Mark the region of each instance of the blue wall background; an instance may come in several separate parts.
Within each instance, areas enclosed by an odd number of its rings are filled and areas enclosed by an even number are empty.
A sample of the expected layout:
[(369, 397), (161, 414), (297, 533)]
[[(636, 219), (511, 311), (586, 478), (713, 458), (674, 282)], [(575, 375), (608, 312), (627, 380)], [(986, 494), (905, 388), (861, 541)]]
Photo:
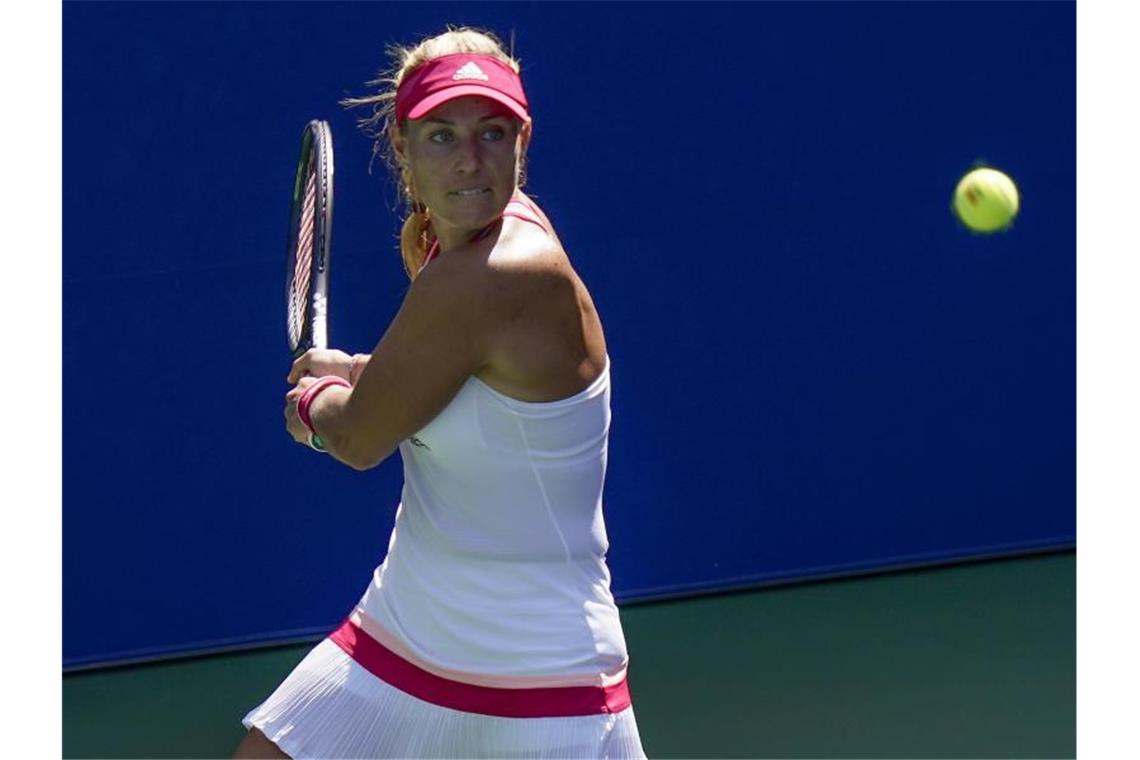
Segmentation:
[[(64, 663), (74, 666), (316, 635), (339, 621), (359, 596), (385, 549), (401, 481), (398, 458), (362, 475), (292, 444), (280, 420), (288, 361), (283, 340), (282, 260), (288, 193), (300, 129), (310, 117), (329, 118), (338, 153), (331, 303), (331, 341), (353, 352), (370, 350), (407, 287), (396, 253), (395, 189), (379, 163), (368, 173), (370, 144), (336, 100), (357, 93), (385, 60), (384, 47), (463, 22), (514, 35), (536, 121), (527, 185), (556, 223), (605, 320), (616, 385), (607, 507), (615, 590), (623, 601), (833, 573), (1071, 544), (1075, 539), (1075, 3), (538, 4), (534, 3), (64, 3), (64, 569)], [(1023, 213), (1008, 234), (978, 238), (959, 227), (947, 210), (956, 179), (977, 160), (998, 165), (1019, 181)]]

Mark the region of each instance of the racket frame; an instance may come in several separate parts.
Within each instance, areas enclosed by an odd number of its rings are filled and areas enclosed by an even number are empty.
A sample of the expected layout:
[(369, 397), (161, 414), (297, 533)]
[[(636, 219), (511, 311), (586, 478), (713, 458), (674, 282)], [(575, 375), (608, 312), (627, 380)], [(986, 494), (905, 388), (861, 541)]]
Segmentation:
[[(294, 182), (287, 240), (285, 291), (286, 305), (286, 332), (287, 342), (294, 357), (298, 357), (310, 348), (326, 348), (328, 344), (327, 316), (333, 204), (334, 157), (330, 128), (325, 120), (311, 120), (302, 133), (301, 147)], [(301, 331), (294, 346), (291, 324), (293, 313), (292, 295), (298, 245), (300, 234), (299, 224), (303, 210), (310, 163), (315, 167), (315, 202), (313, 228), (313, 249), (308, 290), (304, 302)]]

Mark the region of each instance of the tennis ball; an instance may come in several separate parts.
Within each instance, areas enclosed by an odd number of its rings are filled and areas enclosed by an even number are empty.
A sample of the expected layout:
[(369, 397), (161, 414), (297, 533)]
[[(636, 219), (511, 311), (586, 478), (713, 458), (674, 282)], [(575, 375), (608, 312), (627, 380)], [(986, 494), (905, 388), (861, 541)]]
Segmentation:
[(954, 193), (952, 208), (959, 220), (974, 232), (990, 233), (1008, 229), (1019, 209), (1019, 194), (1016, 186), (1010, 177), (998, 170), (988, 167), (978, 167), (966, 173), (958, 183)]

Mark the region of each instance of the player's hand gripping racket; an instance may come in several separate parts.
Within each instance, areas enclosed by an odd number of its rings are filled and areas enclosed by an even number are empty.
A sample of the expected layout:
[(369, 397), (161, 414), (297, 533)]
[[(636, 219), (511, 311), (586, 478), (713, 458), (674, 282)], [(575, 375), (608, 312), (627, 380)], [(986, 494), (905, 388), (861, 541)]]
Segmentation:
[(307, 124), (302, 136), (301, 149), (293, 187), (286, 260), (286, 314), (288, 346), (295, 359), (310, 348), (327, 348), (327, 317), (330, 246), (333, 211), (333, 184), (334, 164), (332, 140), (328, 124), (322, 120), (313, 120)]

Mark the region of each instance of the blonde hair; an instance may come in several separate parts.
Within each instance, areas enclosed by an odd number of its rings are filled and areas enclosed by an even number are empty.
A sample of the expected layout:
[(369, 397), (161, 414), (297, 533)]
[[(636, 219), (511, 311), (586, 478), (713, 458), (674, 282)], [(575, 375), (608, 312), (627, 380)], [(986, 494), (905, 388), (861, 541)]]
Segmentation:
[(400, 236), (400, 251), (404, 266), (410, 279), (415, 278), (425, 259), (434, 239), (429, 211), (417, 196), (409, 166), (398, 159), (391, 145), (389, 130), (403, 126), (394, 123), (397, 88), (411, 72), (423, 64), (436, 58), (455, 53), (470, 53), (491, 55), (509, 65), (517, 74), (520, 70), (519, 62), (504, 50), (501, 41), (491, 32), (468, 27), (449, 27), (444, 33), (424, 39), (415, 46), (390, 45), (387, 51), (392, 65), (365, 84), (379, 89), (375, 94), (358, 98), (346, 98), (340, 102), (345, 107), (371, 107), (371, 114), (358, 120), (358, 126), (373, 139), (373, 156), (383, 159), (399, 183), (406, 210)]

